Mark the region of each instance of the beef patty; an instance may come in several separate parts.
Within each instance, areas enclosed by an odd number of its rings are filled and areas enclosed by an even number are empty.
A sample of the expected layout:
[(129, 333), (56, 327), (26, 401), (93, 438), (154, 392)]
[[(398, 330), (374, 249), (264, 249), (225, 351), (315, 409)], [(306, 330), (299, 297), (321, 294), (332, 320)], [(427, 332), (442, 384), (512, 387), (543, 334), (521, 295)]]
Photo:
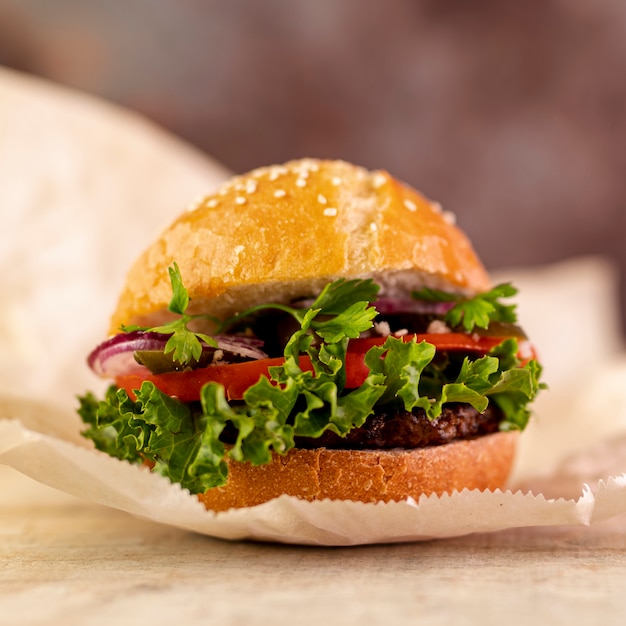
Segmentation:
[(316, 439), (301, 437), (296, 438), (296, 447), (305, 448), (325, 447), (339, 449), (367, 449), (418, 448), (445, 444), (455, 440), (470, 439), (498, 431), (503, 415), (499, 408), (490, 404), (485, 413), (480, 413), (469, 404), (459, 403), (450, 403), (443, 406), (442, 414), (432, 421), (427, 418), (423, 409), (416, 409), (412, 411), (400, 410), (393, 412), (383, 412), (370, 416), (362, 426), (351, 430), (344, 438), (328, 430)]

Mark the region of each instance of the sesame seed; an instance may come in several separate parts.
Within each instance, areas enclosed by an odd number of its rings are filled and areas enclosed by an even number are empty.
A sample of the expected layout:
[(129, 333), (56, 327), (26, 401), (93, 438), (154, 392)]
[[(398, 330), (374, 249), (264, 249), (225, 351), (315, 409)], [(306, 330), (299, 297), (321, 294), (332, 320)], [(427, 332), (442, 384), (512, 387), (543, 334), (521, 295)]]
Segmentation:
[(387, 178), (384, 174), (379, 172), (374, 175), (373, 180), (373, 184), (375, 188), (378, 188), (385, 184), (387, 180)]
[(246, 203), (247, 201), (248, 200), (244, 197), (242, 196), (238, 196), (235, 198), (235, 202), (239, 205), (242, 205)]
[(305, 187), (307, 183), (305, 178), (303, 178), (299, 177), (296, 181), (296, 186), (301, 187)]
[(370, 222), (370, 230), (374, 232), (378, 230), (378, 227), (376, 223), (372, 222), (371, 224)]
[(281, 176), (288, 173), (288, 169), (282, 166), (274, 166), (269, 169), (269, 174), (268, 179), (271, 181), (275, 181)]
[(250, 194), (255, 193), (257, 189), (257, 183), (254, 181), (248, 181), (245, 188), (246, 192)]
[(234, 249), (234, 253), (237, 255), (238, 255), (245, 250), (245, 246), (241, 245), (237, 245)]
[(442, 205), (438, 202), (431, 202), (431, 205), (434, 211), (437, 213), (441, 214), (442, 212)]
[(325, 208), (323, 212), (324, 216), (328, 216), (331, 217), (336, 216), (338, 211), (337, 208), (331, 207), (327, 207), (329, 208)]
[(332, 178), (331, 181), (334, 186), (338, 186), (341, 185), (342, 181), (342, 180), (340, 177), (336, 176)]
[(215, 198), (213, 198), (207, 201), (207, 207), (211, 208), (215, 208), (218, 204), (218, 200)]
[(197, 210), (199, 208), (203, 205), (204, 199), (201, 195), (192, 202), (187, 206), (187, 211), (190, 212)]
[(442, 216), (445, 221), (449, 224), (454, 225), (456, 224), (456, 215), (453, 213), (449, 211), (445, 211)]
[(325, 196), (321, 194), (319, 194), (317, 198), (319, 203), (323, 204), (327, 204), (327, 200)]
[(279, 198), (283, 197), (286, 195), (286, 191), (282, 189), (281, 189), (274, 191), (274, 197)]
[(418, 209), (417, 208), (416, 204), (412, 201), (408, 199), (404, 199), (404, 206), (410, 211), (414, 212)]

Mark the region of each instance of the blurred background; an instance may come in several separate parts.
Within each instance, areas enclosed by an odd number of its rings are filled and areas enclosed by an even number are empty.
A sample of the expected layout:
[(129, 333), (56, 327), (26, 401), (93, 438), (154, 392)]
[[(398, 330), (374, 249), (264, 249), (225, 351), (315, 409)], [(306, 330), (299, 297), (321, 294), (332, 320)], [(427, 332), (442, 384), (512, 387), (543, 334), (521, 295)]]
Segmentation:
[(118, 3), (89, 0), (0, 0), (0, 65), (30, 73), (133, 109), (203, 150), (233, 171), (242, 172), (260, 165), (306, 156), (341, 158), (372, 168), (385, 168), (453, 211), (489, 268), (542, 264), (577, 255), (602, 254), (613, 261), (620, 272), (623, 327), (626, 323), (626, 8), (625, 0), (378, 0), (228, 0), (126, 0)]

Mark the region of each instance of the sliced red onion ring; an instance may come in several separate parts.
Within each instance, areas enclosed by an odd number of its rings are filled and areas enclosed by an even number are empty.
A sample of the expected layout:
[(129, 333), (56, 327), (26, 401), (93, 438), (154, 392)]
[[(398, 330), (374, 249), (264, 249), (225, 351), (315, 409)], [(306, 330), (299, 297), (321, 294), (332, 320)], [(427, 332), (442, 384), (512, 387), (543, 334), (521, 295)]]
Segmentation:
[(264, 344), (262, 340), (255, 338), (236, 335), (216, 335), (212, 337), (217, 341), (217, 349), (223, 350), (241, 356), (256, 360), (266, 358), (269, 356), (260, 349)]
[[(164, 349), (170, 335), (158, 333), (141, 331), (133, 331), (116, 335), (97, 346), (89, 355), (87, 361), (92, 370), (98, 375), (104, 377), (113, 377), (129, 374), (147, 374), (149, 370), (135, 360), (134, 355), (135, 351), (156, 351)], [(260, 348), (264, 344), (260, 339), (231, 335), (216, 335), (217, 349), (254, 360), (268, 357)], [(215, 349), (203, 342), (203, 349), (210, 350)]]
[[(381, 315), (408, 313), (417, 313), (441, 315), (445, 315), (450, 309), (454, 307), (455, 302), (442, 302), (421, 300), (409, 298), (380, 298), (371, 303)], [(314, 303), (314, 299), (306, 299), (293, 302), (292, 305), (295, 308), (310, 308)]]
[(426, 314), (445, 315), (455, 304), (455, 302), (441, 302), (421, 300), (409, 298), (400, 299), (392, 298), (380, 298), (373, 303), (379, 314), (421, 313)]

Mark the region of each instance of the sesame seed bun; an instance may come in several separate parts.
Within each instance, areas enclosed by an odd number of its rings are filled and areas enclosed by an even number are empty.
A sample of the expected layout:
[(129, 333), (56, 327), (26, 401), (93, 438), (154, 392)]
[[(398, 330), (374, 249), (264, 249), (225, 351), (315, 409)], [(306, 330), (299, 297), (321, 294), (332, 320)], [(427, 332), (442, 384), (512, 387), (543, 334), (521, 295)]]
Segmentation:
[(487, 290), (490, 284), (486, 271), (451, 215), (384, 171), (371, 172), (344, 162), (306, 159), (259, 169), (234, 178), (179, 217), (150, 248), (145, 251), (131, 269), (111, 322), (110, 333), (116, 333), (122, 324), (154, 325), (166, 320), (171, 291), (167, 269), (175, 260), (180, 267), (182, 278), (192, 300), (189, 312), (206, 312), (222, 318), (260, 302), (283, 302), (299, 296), (315, 294), (327, 283), (338, 278), (373, 277), (382, 285), (382, 295), (393, 295), (424, 286), (436, 287), (471, 293)]

